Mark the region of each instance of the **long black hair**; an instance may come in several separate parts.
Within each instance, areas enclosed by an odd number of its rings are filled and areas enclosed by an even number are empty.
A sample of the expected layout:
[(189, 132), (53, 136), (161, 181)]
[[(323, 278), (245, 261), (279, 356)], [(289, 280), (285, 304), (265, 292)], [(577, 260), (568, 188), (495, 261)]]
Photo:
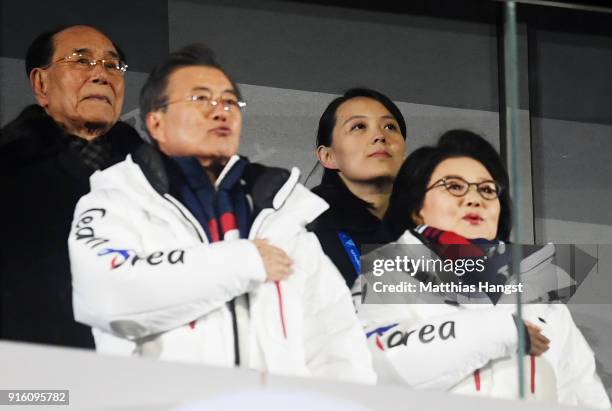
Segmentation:
[[(330, 147), (333, 139), (333, 132), (337, 118), (336, 113), (340, 105), (349, 100), (360, 97), (372, 99), (380, 103), (385, 107), (398, 123), (401, 134), (405, 141), (406, 137), (406, 125), (405, 120), (401, 112), (394, 102), (386, 96), (378, 91), (366, 88), (359, 87), (349, 89), (341, 96), (331, 101), (324, 111), (320, 119), (316, 137), (316, 147), (323, 146)], [(325, 168), (321, 181), (321, 184), (331, 185), (341, 189), (348, 189), (338, 175), (338, 171)], [(364, 206), (369, 207), (372, 205), (356, 197)]]
[(478, 134), (465, 130), (456, 129), (445, 132), (435, 146), (427, 146), (417, 149), (407, 157), (399, 172), (395, 182), (388, 213), (388, 220), (395, 234), (400, 235), (407, 229), (411, 229), (416, 225), (412, 218), (422, 209), (427, 187), (435, 168), (443, 161), (450, 158), (469, 157), (481, 163), (501, 187), (501, 192), (499, 196), (500, 206), (500, 213), (496, 239), (508, 241), (512, 226), (511, 217), (511, 201), (509, 193), (509, 178), (506, 170), (499, 155), (493, 146)]

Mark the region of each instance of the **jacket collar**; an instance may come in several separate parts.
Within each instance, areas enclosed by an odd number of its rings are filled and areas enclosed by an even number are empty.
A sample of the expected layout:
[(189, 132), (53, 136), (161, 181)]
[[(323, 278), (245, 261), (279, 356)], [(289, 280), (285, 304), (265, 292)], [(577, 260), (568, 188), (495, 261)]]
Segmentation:
[(330, 209), (322, 215), (316, 224), (327, 229), (348, 229), (356, 231), (369, 231), (374, 230), (382, 224), (382, 221), (372, 214), (343, 184), (342, 186), (327, 184), (322, 184), (312, 189), (313, 192), (323, 198), (326, 202), (330, 204)]
[[(245, 166), (242, 176), (246, 191), (252, 198), (255, 213), (268, 208), (278, 209), (283, 205), (297, 184), (299, 177), (299, 171), (295, 168), (290, 172), (282, 168), (270, 167), (255, 163), (249, 163)], [(169, 173), (180, 172), (178, 166), (167, 156), (155, 148), (147, 144), (143, 144), (133, 155), (134, 162), (139, 165), (145, 177), (156, 191), (163, 195), (170, 192), (170, 184)], [(219, 186), (232, 168), (236, 167), (241, 157), (233, 155), (221, 172), (214, 186)], [(247, 161), (246, 157), (242, 158)]]
[(18, 163), (30, 159), (35, 160), (41, 158), (45, 158), (55, 154), (68, 142), (69, 136), (55, 123), (51, 117), (47, 115), (43, 108), (37, 105), (30, 105), (23, 110), (16, 118), (9, 123), (1, 130), (0, 141), (0, 147), (2, 147), (2, 160), (6, 160), (12, 163)]
[[(79, 138), (66, 132), (47, 114), (43, 108), (37, 105), (30, 105), (25, 108), (16, 118), (0, 130), (0, 160), (4, 166), (11, 165), (21, 165), (40, 160), (53, 156), (64, 149), (72, 138)], [(136, 149), (142, 142), (137, 132), (128, 124), (118, 121), (106, 134), (100, 137), (109, 143), (112, 151), (111, 157), (121, 156), (123, 158), (127, 153)]]
[(134, 162), (139, 166), (143, 174), (149, 183), (159, 194), (163, 195), (169, 192), (170, 186), (170, 181), (167, 168), (171, 168), (173, 166), (169, 159), (158, 150), (149, 144), (143, 144), (140, 148), (133, 153), (132, 158)]

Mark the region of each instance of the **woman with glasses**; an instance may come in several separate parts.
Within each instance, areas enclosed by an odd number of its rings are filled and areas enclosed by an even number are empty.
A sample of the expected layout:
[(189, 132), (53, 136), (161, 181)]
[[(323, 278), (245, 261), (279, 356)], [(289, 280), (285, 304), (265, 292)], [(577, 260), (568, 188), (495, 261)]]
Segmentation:
[[(516, 297), (477, 288), (482, 283), (501, 285), (511, 284), (514, 280), (508, 269), (511, 262), (510, 249), (506, 245), (511, 229), (508, 175), (495, 149), (481, 137), (466, 130), (453, 130), (444, 134), (436, 146), (419, 148), (407, 158), (397, 178), (389, 213), (389, 220), (407, 231), (398, 240), (404, 253), (416, 261), (421, 257), (450, 263), (450, 276), (443, 269), (423, 270), (411, 276), (401, 272), (395, 273), (416, 285), (421, 292), (410, 295), (404, 304), (362, 304), (358, 312), (366, 326), (380, 381), (395, 381), (417, 388), (433, 388), (457, 393), (509, 398), (518, 398), (517, 358), (518, 340), (517, 326), (524, 327), (528, 354), (524, 359), (526, 397), (549, 400), (564, 404), (609, 408), (610, 403), (596, 373), (593, 354), (564, 304), (527, 304), (523, 306), (524, 323), (516, 322)], [(521, 264), (524, 302), (532, 302), (543, 296), (530, 293), (528, 279), (557, 274), (560, 270), (550, 262), (551, 253), (548, 247), (542, 247), (524, 258)], [(456, 267), (468, 267), (466, 261), (473, 261), (472, 269), (459, 272)]]
[(326, 201), (331, 207), (311, 225), (324, 250), (341, 272), (348, 286), (352, 287), (359, 273), (360, 250), (363, 244), (384, 244), (396, 239), (383, 222), (389, 204), (393, 183), (405, 155), (406, 124), (400, 110), (388, 97), (374, 90), (362, 88), (352, 88), (331, 102), (321, 116), (317, 133), (316, 154), (319, 162), (324, 168), (321, 184), (312, 190)]

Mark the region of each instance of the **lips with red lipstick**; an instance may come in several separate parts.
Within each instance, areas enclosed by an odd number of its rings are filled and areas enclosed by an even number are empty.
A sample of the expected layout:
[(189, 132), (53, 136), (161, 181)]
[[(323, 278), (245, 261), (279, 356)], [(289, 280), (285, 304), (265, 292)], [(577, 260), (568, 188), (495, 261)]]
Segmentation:
[(391, 154), (389, 153), (385, 150), (378, 150), (368, 155), (368, 157), (377, 158), (391, 158)]
[(227, 136), (231, 134), (232, 133), (232, 129), (228, 127), (222, 126), (221, 127), (217, 127), (209, 130), (209, 134), (210, 133), (220, 136)]
[(484, 220), (479, 214), (475, 213), (469, 213), (463, 216), (463, 220), (464, 220), (473, 225), (477, 225), (479, 224)]
[(106, 103), (110, 105), (112, 105), (111, 100), (109, 97), (103, 94), (91, 94), (86, 96), (86, 97), (81, 100), (86, 101), (97, 101)]

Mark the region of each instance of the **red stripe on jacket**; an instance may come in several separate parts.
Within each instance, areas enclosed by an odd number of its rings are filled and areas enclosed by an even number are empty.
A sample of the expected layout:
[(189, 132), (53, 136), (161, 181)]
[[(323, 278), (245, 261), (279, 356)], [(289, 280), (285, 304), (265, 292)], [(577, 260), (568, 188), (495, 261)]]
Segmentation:
[(287, 338), (286, 327), (284, 315), (284, 311), (282, 293), (281, 286), (279, 281), (276, 281), (275, 283), (277, 291), (278, 301), (279, 299), (279, 304), (280, 318), (282, 327), (283, 335), (285, 339)]
[(531, 393), (535, 393), (535, 379), (536, 365), (535, 356), (530, 354), (531, 364), (530, 381), (530, 385)]

